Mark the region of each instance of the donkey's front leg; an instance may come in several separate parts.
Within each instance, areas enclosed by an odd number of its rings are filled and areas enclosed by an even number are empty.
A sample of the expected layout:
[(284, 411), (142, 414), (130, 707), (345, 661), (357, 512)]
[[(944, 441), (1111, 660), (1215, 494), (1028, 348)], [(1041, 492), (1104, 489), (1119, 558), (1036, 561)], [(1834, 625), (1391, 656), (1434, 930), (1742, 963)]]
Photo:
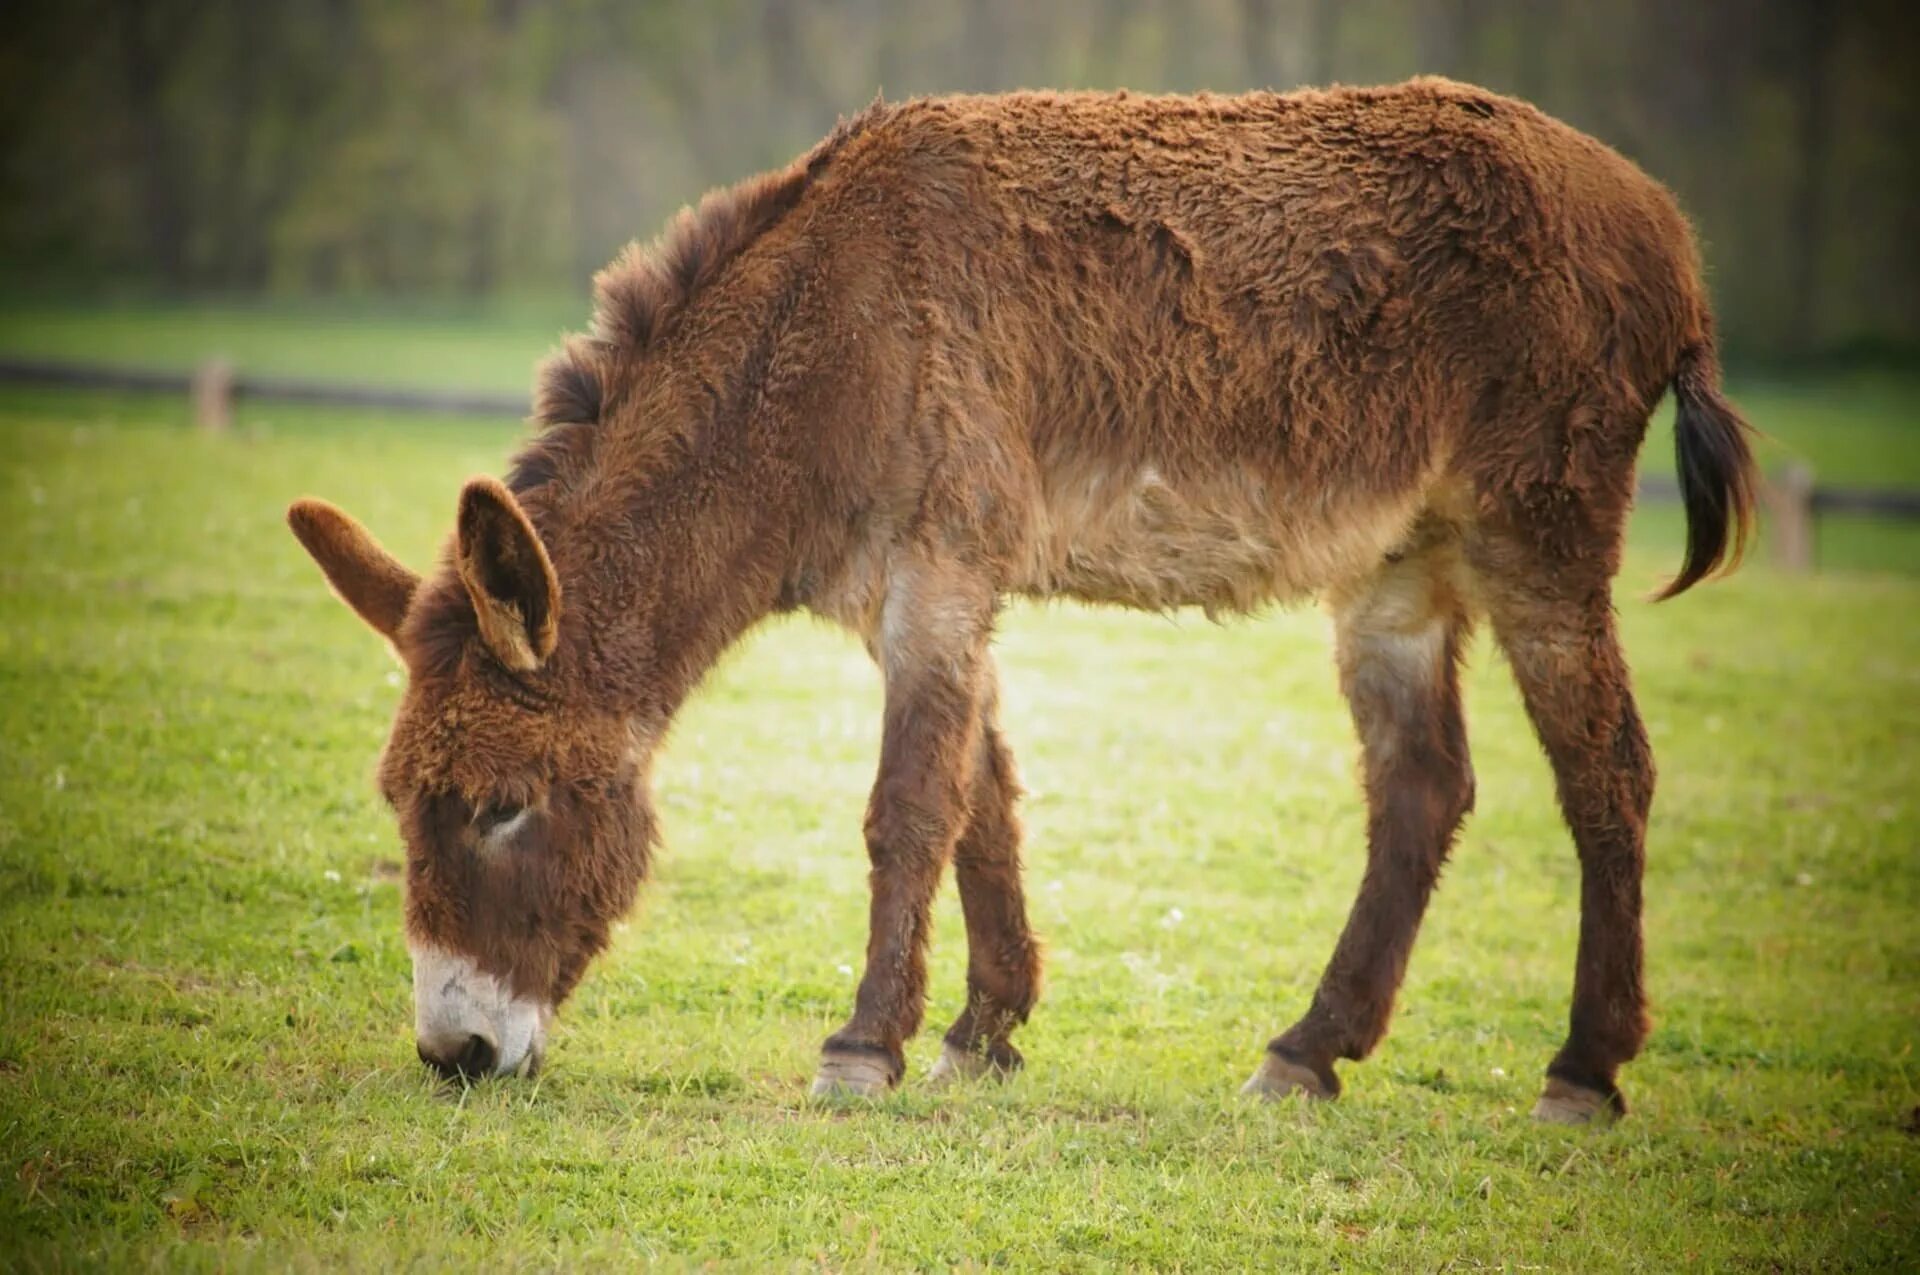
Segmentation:
[(993, 589), (959, 568), (922, 560), (893, 569), (876, 643), (887, 689), (880, 768), (865, 820), (872, 896), (866, 966), (851, 1019), (827, 1040), (812, 1093), (878, 1094), (899, 1081), (904, 1071), (904, 1043), (919, 1029), (925, 1007), (925, 955), (932, 906), (944, 866), (968, 818), (974, 771), (980, 755), (980, 684), (994, 605)]

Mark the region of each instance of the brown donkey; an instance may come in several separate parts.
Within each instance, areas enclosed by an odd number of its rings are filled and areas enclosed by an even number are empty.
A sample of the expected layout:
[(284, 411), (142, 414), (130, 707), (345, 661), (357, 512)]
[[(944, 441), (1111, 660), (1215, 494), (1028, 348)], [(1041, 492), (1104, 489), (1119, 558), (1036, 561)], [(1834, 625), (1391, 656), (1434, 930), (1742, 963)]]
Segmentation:
[(876, 104), (789, 168), (714, 195), (599, 277), (595, 325), (542, 369), (534, 414), (543, 427), (505, 481), (470, 481), (443, 564), (423, 580), (331, 506), (307, 499), (290, 510), (291, 525), (343, 598), (394, 646), (411, 674), (379, 773), (406, 840), (419, 1054), (449, 1075), (527, 1071), (540, 1063), (548, 1024), (646, 875), (654, 833), (648, 762), (676, 710), (724, 650), (767, 614), (805, 607), (858, 633), (885, 675), (884, 741), (864, 828), (873, 892), (866, 966), (850, 1019), (826, 1041), (815, 1090), (875, 1094), (898, 1082), (924, 1009), (929, 916), (944, 866), (953, 863), (969, 937), (968, 995), (936, 1070), (943, 1078), (1019, 1067), (1010, 1034), (1035, 1005), (1041, 960), (1023, 905), (1014, 764), (997, 722), (989, 641), (1002, 598), (1021, 594), (1222, 613), (1319, 593), (1336, 616), (1339, 671), (1363, 747), (1370, 856), (1357, 902), (1307, 1013), (1271, 1043), (1250, 1092), (1336, 1094), (1335, 1059), (1362, 1059), (1382, 1037), (1422, 913), (1473, 793), (1456, 666), (1475, 616), (1488, 616), (1553, 766), (1584, 876), (1570, 1028), (1536, 1114), (1577, 1121), (1623, 1109), (1615, 1075), (1645, 1038), (1641, 925), (1643, 839), (1654, 774), (1609, 603), (1640, 445), (1654, 404), (1672, 386), (1689, 542), (1671, 596), (1736, 556), (1751, 517), (1752, 467), (1743, 423), (1719, 393), (1711, 319), (1688, 226), (1663, 189), (1609, 149), (1513, 99), (1432, 78), (1395, 87), (1223, 98), (1044, 93)]

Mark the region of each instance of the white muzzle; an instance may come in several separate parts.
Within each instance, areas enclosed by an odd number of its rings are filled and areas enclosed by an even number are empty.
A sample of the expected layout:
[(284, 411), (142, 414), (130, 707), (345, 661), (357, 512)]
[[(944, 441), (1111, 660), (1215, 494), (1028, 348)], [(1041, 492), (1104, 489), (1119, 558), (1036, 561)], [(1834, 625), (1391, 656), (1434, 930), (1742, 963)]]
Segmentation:
[(538, 1069), (544, 1054), (551, 1006), (513, 995), (502, 981), (478, 969), (471, 961), (425, 944), (410, 947), (413, 961), (417, 1048), (421, 1060), (444, 1075), (477, 1078), (493, 1075), (531, 1074)]

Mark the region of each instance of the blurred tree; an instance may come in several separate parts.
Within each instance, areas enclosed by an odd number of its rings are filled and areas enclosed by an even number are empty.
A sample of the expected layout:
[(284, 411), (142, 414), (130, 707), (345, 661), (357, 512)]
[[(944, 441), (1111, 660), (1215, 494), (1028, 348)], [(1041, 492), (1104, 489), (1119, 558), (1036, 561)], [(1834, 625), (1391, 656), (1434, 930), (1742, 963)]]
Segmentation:
[(1446, 73), (1524, 96), (1612, 143), (1673, 185), (1701, 228), (1730, 346), (1750, 356), (1803, 355), (1849, 343), (1920, 349), (1920, 147), (1920, 41), (1910, 0), (1625, 0), (1602, 6), (1567, 0), (970, 0), (650, 0), (25, 0), (12, 6), (0, 48), (0, 265), (15, 286), (466, 294), (575, 289), (620, 247), (711, 186), (784, 161), (874, 96), (1038, 86), (1233, 90)]
[(1434, 0), (1417, 8), (1416, 30), (1422, 70), (1464, 80), (1477, 80), (1476, 54), (1485, 15), (1480, 0)]
[(1340, 0), (1306, 0), (1307, 7), (1304, 42), (1310, 54), (1305, 83), (1326, 86), (1334, 81), (1340, 24)]
[(1244, 59), (1244, 83), (1256, 86), (1271, 86), (1281, 82), (1275, 51), (1276, 14), (1274, 0), (1240, 0), (1242, 50)]
[(135, 175), (138, 191), (138, 215), (150, 268), (163, 283), (176, 286), (187, 281), (187, 252), (189, 228), (188, 185), (191, 174), (177, 137), (169, 94), (207, 6), (201, 3), (147, 3), (142, 0), (115, 0), (110, 31), (117, 46), (124, 125), (124, 166)]
[(1817, 343), (1827, 164), (1832, 149), (1833, 101), (1831, 69), (1840, 21), (1839, 8), (1828, 0), (1796, 0), (1791, 17), (1792, 78), (1795, 102), (1798, 170), (1791, 206), (1792, 259), (1788, 298), (1787, 350), (1801, 356), (1812, 353)]

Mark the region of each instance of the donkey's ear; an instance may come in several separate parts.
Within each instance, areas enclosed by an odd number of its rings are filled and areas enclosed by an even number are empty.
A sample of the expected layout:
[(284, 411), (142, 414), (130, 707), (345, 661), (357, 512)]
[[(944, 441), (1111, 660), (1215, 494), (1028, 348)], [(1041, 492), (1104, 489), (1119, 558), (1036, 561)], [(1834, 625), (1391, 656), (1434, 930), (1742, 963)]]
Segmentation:
[(383, 549), (365, 528), (331, 503), (305, 497), (291, 505), (286, 515), (293, 533), (319, 565), (336, 593), (364, 620), (391, 643), (395, 642), (420, 578)]
[(554, 650), (561, 592), (552, 563), (531, 522), (510, 491), (493, 477), (471, 479), (461, 493), (454, 553), (457, 571), (474, 605), (482, 640), (502, 665), (521, 672), (537, 669)]

